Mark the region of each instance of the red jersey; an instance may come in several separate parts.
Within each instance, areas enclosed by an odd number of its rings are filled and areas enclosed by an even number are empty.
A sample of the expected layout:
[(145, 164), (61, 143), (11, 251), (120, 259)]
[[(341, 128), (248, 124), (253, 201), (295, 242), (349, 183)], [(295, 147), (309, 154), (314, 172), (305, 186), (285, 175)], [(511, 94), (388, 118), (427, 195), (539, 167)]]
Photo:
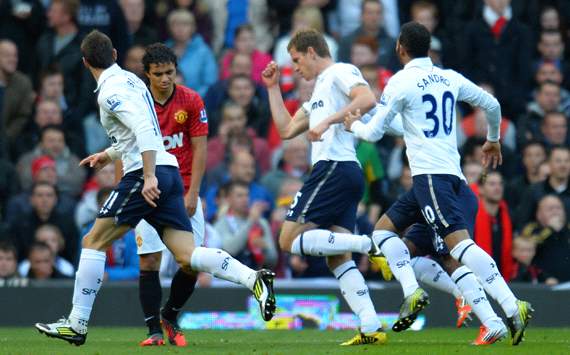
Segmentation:
[(206, 136), (208, 133), (208, 127), (206, 111), (202, 100), (198, 93), (191, 89), (180, 85), (175, 85), (174, 91), (169, 99), (162, 105), (155, 101), (154, 106), (158, 117), (164, 144), (166, 150), (177, 158), (186, 193), (190, 186), (192, 170), (192, 160), (191, 137)]

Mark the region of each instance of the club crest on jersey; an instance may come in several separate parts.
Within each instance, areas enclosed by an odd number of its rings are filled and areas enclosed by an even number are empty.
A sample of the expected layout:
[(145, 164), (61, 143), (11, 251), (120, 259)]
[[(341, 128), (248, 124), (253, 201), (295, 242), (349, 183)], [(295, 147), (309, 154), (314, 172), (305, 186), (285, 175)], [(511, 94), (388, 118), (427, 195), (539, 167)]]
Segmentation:
[(185, 123), (188, 117), (188, 113), (187, 112), (183, 110), (178, 110), (174, 115), (174, 117), (177, 123), (181, 124)]
[(113, 95), (106, 99), (106, 100), (109, 110), (114, 111), (121, 103), (117, 95)]
[(207, 123), (208, 119), (207, 114), (205, 109), (202, 109), (200, 112), (200, 122), (205, 123)]

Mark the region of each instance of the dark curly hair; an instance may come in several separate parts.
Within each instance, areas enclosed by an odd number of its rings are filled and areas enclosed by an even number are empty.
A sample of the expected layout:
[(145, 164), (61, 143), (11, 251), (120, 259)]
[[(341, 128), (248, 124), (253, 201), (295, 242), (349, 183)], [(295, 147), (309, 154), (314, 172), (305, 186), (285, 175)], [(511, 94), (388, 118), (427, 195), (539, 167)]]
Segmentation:
[(145, 72), (149, 72), (151, 64), (165, 64), (172, 63), (177, 67), (177, 58), (173, 50), (162, 43), (155, 43), (150, 45), (145, 48), (145, 54), (142, 60)]
[(400, 45), (404, 47), (411, 58), (427, 57), (430, 48), (431, 36), (426, 27), (417, 22), (408, 22), (402, 26), (399, 38)]

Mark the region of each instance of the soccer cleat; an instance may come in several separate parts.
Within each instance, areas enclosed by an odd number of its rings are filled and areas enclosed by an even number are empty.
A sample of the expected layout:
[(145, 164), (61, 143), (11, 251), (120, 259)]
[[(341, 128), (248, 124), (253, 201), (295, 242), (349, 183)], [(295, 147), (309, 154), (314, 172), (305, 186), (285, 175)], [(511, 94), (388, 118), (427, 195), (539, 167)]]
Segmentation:
[(47, 335), (45, 336), (61, 339), (66, 341), (77, 346), (83, 345), (86, 341), (87, 333), (81, 334), (75, 331), (71, 326), (69, 319), (65, 318), (60, 318), (57, 322), (48, 324), (42, 323), (36, 323), (35, 328), (41, 333)]
[(148, 338), (143, 341), (139, 343), (139, 345), (144, 347), (149, 346), (160, 346), (165, 345), (165, 343), (163, 339), (163, 335), (159, 333), (154, 333), (156, 334), (150, 334)]
[(161, 315), (161, 324), (166, 333), (168, 340), (171, 345), (174, 345), (179, 347), (183, 347), (188, 346), (184, 335), (176, 321), (171, 321), (165, 318)]
[(531, 304), (525, 301), (517, 300), (516, 302), (517, 306), (517, 310), (513, 316), (507, 319), (507, 322), (510, 330), (511, 336), (511, 341), (512, 345), (518, 345), (524, 338), (526, 328), (531, 318), (534, 311)]
[(507, 330), (502, 321), (493, 322), (497, 324), (497, 326), (492, 328), (484, 326), (480, 326), (480, 331), (478, 336), (472, 343), (472, 345), (489, 345), (501, 340), (507, 336)]
[(456, 327), (459, 328), (463, 327), (463, 326), (467, 327), (468, 326), (470, 321), (472, 321), (471, 313), (472, 311), (472, 307), (468, 304), (466, 302), (464, 298), (460, 297), (455, 300), (455, 304), (457, 309), (458, 318), (457, 319)]
[(422, 310), (430, 303), (429, 299), (429, 295), (422, 288), (418, 288), (413, 294), (405, 298), (401, 305), (400, 310), (399, 319), (392, 325), (392, 330), (396, 332), (400, 332), (406, 330), (413, 324), (416, 319), (418, 314)]
[(253, 288), (253, 293), (256, 299), (259, 303), (262, 316), (265, 321), (271, 320), (275, 312), (276, 308), (276, 303), (275, 296), (273, 288), (273, 281), (276, 274), (271, 271), (266, 269), (262, 269), (256, 272), (256, 279)]
[(382, 254), (377, 244), (373, 240), (372, 236), (368, 236), (371, 242), (371, 247), (368, 253), (370, 263), (374, 265), (380, 271), (382, 276), (384, 280), (388, 281), (392, 279), (393, 275), (386, 258)]
[(362, 345), (370, 344), (377, 345), (382, 345), (387, 343), (387, 335), (381, 328), (376, 331), (368, 334), (365, 334), (359, 331), (359, 333), (349, 340), (340, 344), (341, 346)]

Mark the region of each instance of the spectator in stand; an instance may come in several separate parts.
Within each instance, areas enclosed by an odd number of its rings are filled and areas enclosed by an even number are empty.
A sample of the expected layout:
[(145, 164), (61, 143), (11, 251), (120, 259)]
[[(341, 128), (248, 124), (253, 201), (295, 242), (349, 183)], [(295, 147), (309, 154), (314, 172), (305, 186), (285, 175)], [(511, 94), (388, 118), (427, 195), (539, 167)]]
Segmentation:
[(547, 147), (550, 147), (560, 145), (569, 145), (568, 126), (568, 120), (564, 113), (560, 112), (550, 112), (545, 114), (542, 120), (540, 128), (543, 141)]
[(81, 37), (77, 23), (77, 17), (80, 1), (76, 0), (53, 0), (50, 5), (47, 14), (50, 29), (41, 36), (36, 47), (35, 56), (36, 71), (34, 76), (36, 81), (39, 75), (50, 67), (57, 66), (63, 75), (64, 81), (63, 89), (67, 106), (61, 106), (64, 111), (70, 109), (72, 114), (66, 118), (66, 127), (82, 135), (82, 119), (89, 112), (95, 109), (92, 93), (97, 85), (82, 63), (82, 56), (80, 48)]
[(484, 179), (477, 185), (472, 186), (479, 200), (479, 206), (475, 222), (473, 238), (476, 244), (492, 256), (497, 268), (507, 281), (512, 273), (512, 256), (511, 254), (513, 234), (513, 227), (510, 216), (509, 207), (503, 198), (504, 194), (504, 184), (502, 175), (496, 171), (490, 171)]
[(388, 197), (390, 201), (390, 204), (394, 202), (401, 196), (412, 189), (412, 179), (411, 170), (407, 162), (403, 166), (399, 177), (391, 182), (389, 191), (388, 192)]
[(524, 173), (518, 175), (512, 179), (506, 184), (505, 195), (508, 205), (515, 209), (519, 204), (522, 193), (528, 189), (533, 184), (545, 181), (539, 170), (541, 165), (546, 159), (546, 150), (544, 145), (539, 141), (529, 141), (522, 149), (522, 164), (524, 168)]
[(144, 66), (142, 60), (145, 53), (145, 48), (140, 45), (132, 45), (127, 52), (124, 68), (129, 71), (137, 75), (140, 79), (146, 81), (147, 80), (144, 71)]
[[(33, 183), (47, 183), (54, 186), (57, 186), (58, 180), (55, 161), (49, 156), (45, 155), (37, 158), (32, 162), (32, 179)], [(27, 213), (31, 213), (32, 207), (30, 204), (31, 190), (25, 190), (20, 193), (11, 197), (8, 201), (6, 212), (6, 218), (11, 220), (15, 218), (16, 216)], [(58, 195), (57, 204), (55, 210), (62, 214), (73, 214), (76, 204), (76, 200), (68, 194), (64, 192), (59, 192)]]
[(551, 281), (551, 284), (562, 282), (570, 281), (570, 230), (567, 219), (565, 209), (559, 196), (553, 195), (545, 195), (540, 199), (536, 213), (536, 221), (526, 225), (521, 234), (522, 237), (529, 237), (535, 240), (537, 247), (536, 254), (533, 260), (533, 264), (544, 271), (547, 275), (555, 279)]
[(472, 161), (468, 162), (467, 162), (462, 165), (462, 170), (465, 177), (467, 181), (468, 185), (477, 184), (479, 184), (483, 170), (483, 168), (480, 162)]
[(550, 277), (532, 262), (536, 254), (536, 242), (533, 238), (526, 236), (514, 238), (513, 243), (512, 258), (513, 256), (513, 266), (512, 275), (510, 279), (511, 282), (529, 282), (535, 284), (539, 283), (544, 283), (547, 285), (554, 285), (559, 282), (554, 278)]
[[(254, 181), (255, 177), (255, 161), (253, 155), (246, 151), (239, 151), (231, 156), (229, 167), (229, 175), (225, 177), (224, 183), (239, 181), (246, 183), (249, 188), (250, 205), (257, 201), (267, 202), (266, 203), (268, 207), (265, 210), (268, 216), (273, 208), (273, 199), (270, 193), (261, 185)], [(206, 219), (208, 220), (212, 220), (216, 214), (218, 206), (216, 202), (216, 198), (220, 185), (214, 185), (209, 188), (206, 193), (207, 210)]]
[(204, 41), (201, 35), (196, 33), (196, 26), (195, 19), (192, 13), (184, 9), (175, 10), (169, 14), (167, 20), (169, 31), (171, 38), (165, 43), (173, 49), (178, 59), (178, 69), (182, 74), (185, 80), (184, 85), (189, 87), (198, 92), (201, 96), (205, 95), (209, 87), (215, 82), (218, 75), (218, 68), (212, 51)]
[(11, 228), (11, 234), (14, 239), (13, 241), (18, 250), (18, 255), (23, 257), (27, 255), (29, 247), (33, 241), (36, 229), (41, 225), (47, 223), (57, 226), (63, 234), (66, 247), (60, 255), (74, 264), (77, 257), (78, 237), (76, 228), (73, 222), (73, 216), (68, 214), (64, 214), (57, 211), (56, 208), (58, 198), (55, 186), (45, 182), (41, 182), (33, 185), (30, 198), (31, 212), (22, 212), (7, 221)]
[(17, 271), (17, 251), (15, 246), (11, 242), (4, 240), (0, 240), (0, 279), (7, 279), (16, 278), (20, 276)]
[(145, 0), (120, 0), (119, 2), (125, 17), (128, 28), (128, 35), (130, 38), (131, 45), (136, 45), (147, 46), (158, 41), (159, 38), (156, 30), (143, 22), (145, 11)]
[(64, 94), (64, 78), (63, 74), (57, 65), (50, 65), (40, 73), (39, 82), (39, 91), (37, 101), (41, 102), (45, 100), (52, 101), (58, 104), (61, 110), (63, 115), (69, 114), (70, 107)]
[(273, 43), (273, 35), (270, 27), (267, 0), (250, 0), (246, 2), (221, 0), (208, 0), (207, 2), (212, 15), (213, 27), (213, 34), (212, 47), (217, 54), (221, 54), (223, 48), (233, 48), (235, 31), (239, 26), (247, 23), (251, 24), (255, 32), (256, 44), (257, 49), (263, 52), (268, 52)]
[[(55, 255), (54, 266), (57, 271), (67, 277), (73, 277), (75, 273), (75, 269), (71, 263), (58, 255), (58, 254), (64, 250), (65, 242), (62, 234), (58, 227), (50, 224), (45, 224), (38, 227), (39, 228), (35, 231), (34, 242), (45, 243), (50, 249), (53, 255)], [(30, 260), (25, 258), (18, 266), (18, 271), (20, 275), (28, 275), (31, 265)]]
[(310, 169), (309, 152), (309, 145), (305, 135), (301, 135), (284, 142), (282, 151), (276, 153), (280, 153), (281, 157), (278, 161), (276, 167), (263, 176), (260, 182), (273, 196), (278, 197), (284, 181), (291, 178), (298, 179), (304, 182), (308, 178)]
[[(561, 86), (564, 80), (562, 73), (555, 64), (547, 62), (542, 62), (538, 67), (535, 74), (535, 81), (538, 86), (546, 82), (553, 82), (560, 86), (560, 108), (567, 116), (570, 115), (570, 92), (565, 88)], [(536, 97), (536, 90), (534, 90), (531, 96)]]
[(257, 84), (261, 83), (261, 73), (272, 59), (270, 55), (255, 48), (255, 35), (253, 27), (248, 24), (238, 26), (235, 32), (234, 48), (226, 52), (221, 61), (221, 79), (226, 79), (231, 76), (231, 72), (230, 68), (233, 57), (237, 54), (243, 54), (251, 58), (252, 68), (250, 73), (251, 77)]
[(381, 99), (382, 89), (386, 86), (388, 77), (385, 81), (380, 76), (377, 67), (374, 63), (373, 65), (364, 65), (359, 68), (363, 77), (369, 85), (375, 96), (377, 102)]
[(8, 1), (0, 1), (0, 38), (8, 39), (18, 46), (18, 50), (21, 59), (18, 64), (18, 69), (23, 72), (29, 75), (32, 71), (34, 55), (34, 47), (38, 39), (45, 28), (45, 24), (44, 7), (40, 0), (36, 0), (16, 1), (10, 0)]
[(377, 64), (394, 72), (398, 70), (400, 67), (395, 51), (395, 42), (387, 33), (383, 25), (383, 5), (377, 0), (362, 0), (361, 25), (352, 33), (341, 39), (338, 54), (338, 60), (342, 62), (348, 62), (350, 58), (350, 54), (352, 46), (355, 40), (362, 35), (371, 36), (377, 39), (378, 45), (378, 62)]
[(166, 38), (168, 34), (166, 19), (169, 13), (177, 9), (184, 9), (190, 11), (195, 17), (197, 28), (196, 32), (200, 34), (206, 43), (211, 47), (212, 45), (213, 27), (208, 0), (163, 0), (148, 2), (151, 0), (146, 0), (147, 5), (154, 5), (152, 6), (147, 6), (147, 13), (145, 17), (145, 22), (149, 23), (155, 27), (158, 22), (159, 34), (159, 38)]
[(26, 274), (27, 278), (35, 280), (64, 279), (71, 277), (63, 274), (55, 267), (55, 254), (47, 244), (43, 242), (34, 242), (30, 247), (28, 256), (29, 266), (29, 272)]
[(209, 171), (213, 170), (228, 159), (227, 153), (232, 151), (229, 149), (230, 137), (240, 135), (247, 135), (253, 146), (253, 153), (258, 167), (263, 174), (268, 171), (270, 167), (270, 155), (267, 143), (264, 139), (258, 137), (253, 129), (246, 127), (247, 122), (247, 118), (243, 108), (239, 105), (230, 101), (225, 104), (222, 109), (222, 118), (217, 135), (208, 140), (207, 148), (208, 152), (206, 168)]
[(265, 202), (261, 201), (254, 202), (249, 207), (249, 189), (248, 185), (242, 182), (235, 181), (230, 183), (227, 189), (227, 199), (229, 208), (226, 214), (220, 216), (214, 226), (222, 240), (222, 248), (235, 258), (244, 264), (252, 268), (257, 269), (264, 267), (272, 268), (277, 262), (277, 252), (268, 221), (262, 217), (268, 206)]
[[(18, 176), (16, 170), (13, 165), (10, 161), (0, 156), (0, 223), (6, 216), (6, 211), (8, 204), (9, 199), (17, 194), (19, 190), (19, 181)], [(0, 233), (0, 239), (3, 237)]]
[[(138, 280), (139, 274), (139, 258), (137, 254), (137, 248), (134, 228), (131, 229), (121, 238), (114, 241), (111, 246), (107, 248), (106, 252), (104, 280), (113, 281)], [(97, 193), (97, 199), (98, 207), (101, 208), (113, 190), (110, 188), (101, 188)], [(81, 235), (85, 237), (93, 225), (94, 221), (93, 219), (90, 224), (86, 225), (81, 231)]]
[(131, 40), (127, 34), (129, 33), (126, 20), (122, 10), (117, 1), (101, 0), (81, 0), (78, 18), (79, 27), (82, 34), (86, 34), (95, 29), (99, 30), (109, 36), (118, 55), (118, 63), (122, 64), (127, 50), (131, 44)]
[(561, 93), (559, 85), (553, 82), (543, 82), (536, 90), (534, 100), (527, 105), (527, 112), (517, 120), (518, 134), (518, 144), (523, 145), (527, 140), (536, 139), (540, 139), (540, 124), (543, 118), (546, 113), (560, 111)]
[(49, 125), (43, 128), (40, 134), (40, 142), (32, 151), (23, 155), (18, 162), (17, 167), (23, 189), (28, 189), (32, 183), (32, 174), (31, 170), (33, 160), (42, 155), (47, 155), (55, 160), (58, 179), (58, 189), (62, 192), (68, 193), (72, 196), (78, 196), (82, 190), (86, 175), (84, 168), (79, 166), (80, 159), (68, 149), (65, 143), (65, 137), (64, 132), (61, 126)]
[(540, 55), (535, 67), (539, 66), (543, 63), (552, 63), (557, 67), (566, 78), (570, 77), (570, 65), (564, 59), (564, 52), (565, 48), (563, 34), (558, 30), (543, 30), (540, 34), (537, 48)]
[(378, 60), (378, 42), (374, 37), (368, 36), (359, 36), (354, 41), (351, 49), (350, 62), (360, 68), (368, 65), (371, 66), (376, 66), (377, 76), (378, 80), (375, 82), (373, 87), (383, 90), (389, 79), (393, 74), (393, 72), (377, 64)]
[[(464, 117), (461, 122), (461, 126), (464, 134), (467, 138), (475, 136), (481, 138), (487, 138), (487, 122), (485, 112), (479, 107), (475, 107), (472, 113)], [(517, 134), (515, 125), (510, 120), (502, 116), (500, 129), (501, 135), (501, 143), (512, 151), (516, 151), (516, 142)], [(479, 87), (493, 95), (495, 94), (492, 85), (485, 83), (480, 83)]]
[(539, 201), (545, 196), (550, 194), (558, 196), (562, 200), (567, 216), (570, 211), (570, 148), (566, 146), (558, 146), (551, 149), (548, 158), (548, 164), (550, 168), (550, 174), (547, 180), (533, 184), (522, 194), (519, 205), (514, 214), (516, 216), (515, 223), (516, 227), (520, 230), (525, 224), (529, 223), (536, 214), (536, 209)]
[(93, 183), (91, 188), (85, 191), (75, 210), (75, 222), (79, 230), (82, 230), (89, 223), (95, 220), (96, 217), (99, 210), (99, 205), (97, 201), (97, 195), (100, 190), (106, 188), (113, 188), (115, 185), (115, 164), (109, 164), (97, 171), (92, 179)]
[[(424, 0), (413, 1), (410, 9), (411, 19), (425, 26), (431, 34), (431, 46), (429, 55), (435, 63), (439, 61), (442, 62), (444, 67), (454, 67), (455, 63), (455, 51), (451, 49), (449, 36), (442, 27), (438, 27), (439, 23), (439, 16), (436, 4), (430, 1)], [(440, 48), (441, 57), (440, 60), (434, 60), (436, 55), (434, 52), (434, 47)]]
[[(0, 40), (0, 147), (0, 152), (12, 147), (16, 142), (28, 122), (32, 110), (35, 97), (30, 79), (24, 74), (17, 70), (18, 62), (18, 50), (14, 42), (7, 40)], [(3, 7), (0, 2), (0, 9)]]
[(504, 115), (508, 117), (514, 117), (524, 111), (526, 96), (529, 90), (531, 67), (531, 56), (532, 52), (530, 32), (528, 27), (514, 17), (510, 0), (499, 1), (493, 0), (484, 0), (482, 16), (469, 22), (465, 27), (464, 34), (457, 44), (464, 47), (459, 49), (458, 53), (462, 56), (457, 62), (462, 68), (466, 76), (474, 82), (490, 82), (494, 87)]

